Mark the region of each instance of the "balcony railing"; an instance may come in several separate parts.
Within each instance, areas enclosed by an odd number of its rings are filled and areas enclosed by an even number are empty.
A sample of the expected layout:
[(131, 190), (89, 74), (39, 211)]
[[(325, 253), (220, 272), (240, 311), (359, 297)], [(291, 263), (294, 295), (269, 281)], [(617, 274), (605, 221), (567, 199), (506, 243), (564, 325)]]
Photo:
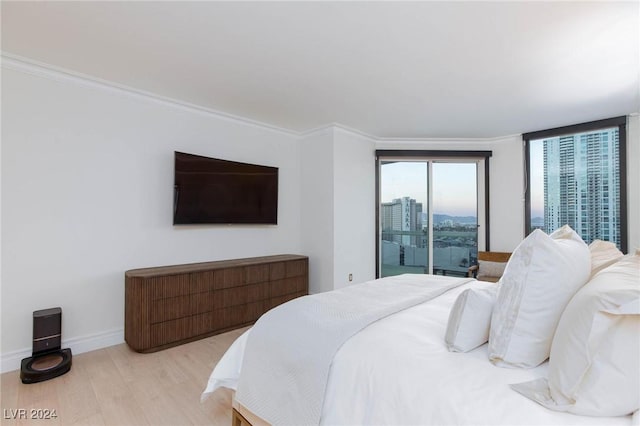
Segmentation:
[[(406, 273), (428, 273), (429, 246), (428, 235), (426, 231), (408, 231), (382, 230), (381, 256), (382, 262), (381, 277)], [(466, 275), (468, 267), (476, 262), (477, 256), (477, 227), (472, 228), (465, 227), (433, 229), (433, 274), (460, 276)]]

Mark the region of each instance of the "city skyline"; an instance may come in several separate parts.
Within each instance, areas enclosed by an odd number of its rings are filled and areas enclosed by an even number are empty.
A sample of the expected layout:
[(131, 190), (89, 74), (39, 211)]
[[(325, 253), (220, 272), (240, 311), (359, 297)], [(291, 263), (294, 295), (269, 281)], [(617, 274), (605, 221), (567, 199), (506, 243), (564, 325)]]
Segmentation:
[(431, 229), (427, 225), (421, 203), (410, 197), (405, 196), (400, 198), (396, 198), (389, 202), (382, 202), (380, 208), (380, 223), (381, 227), (380, 242), (380, 255), (381, 277), (403, 273), (425, 273), (431, 271), (463, 276), (467, 273), (469, 264), (477, 258), (477, 242), (478, 232), (475, 223), (471, 225), (455, 223), (450, 216), (434, 214), (434, 223), (438, 215), (442, 221)]

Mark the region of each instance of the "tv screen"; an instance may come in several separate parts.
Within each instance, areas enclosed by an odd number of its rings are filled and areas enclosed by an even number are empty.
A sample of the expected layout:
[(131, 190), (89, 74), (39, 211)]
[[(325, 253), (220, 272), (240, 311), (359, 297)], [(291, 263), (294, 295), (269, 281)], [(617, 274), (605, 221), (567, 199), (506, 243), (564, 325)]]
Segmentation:
[(173, 224), (277, 224), (278, 188), (278, 168), (230, 161), (179, 152), (175, 152), (174, 195), (174, 207)]

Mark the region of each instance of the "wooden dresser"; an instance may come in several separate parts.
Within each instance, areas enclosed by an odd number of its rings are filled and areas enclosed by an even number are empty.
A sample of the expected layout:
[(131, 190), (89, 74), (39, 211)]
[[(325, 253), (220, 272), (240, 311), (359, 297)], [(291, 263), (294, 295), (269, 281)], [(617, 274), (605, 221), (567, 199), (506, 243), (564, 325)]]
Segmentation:
[(293, 298), (308, 294), (308, 257), (299, 255), (278, 255), (272, 256), (158, 267), (130, 270), (125, 272), (125, 340), (132, 349), (139, 352), (152, 352), (252, 324), (266, 311)]

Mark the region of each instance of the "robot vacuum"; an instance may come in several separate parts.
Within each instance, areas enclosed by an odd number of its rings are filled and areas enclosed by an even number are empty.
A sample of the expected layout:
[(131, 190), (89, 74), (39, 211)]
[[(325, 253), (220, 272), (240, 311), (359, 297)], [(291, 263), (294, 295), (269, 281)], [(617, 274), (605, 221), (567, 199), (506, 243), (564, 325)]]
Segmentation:
[(20, 376), (22, 383), (28, 384), (40, 382), (60, 376), (70, 371), (72, 364), (72, 354), (71, 349), (61, 349), (61, 316), (62, 312), (61, 308), (57, 307), (33, 312), (33, 343), (32, 356), (22, 360)]

